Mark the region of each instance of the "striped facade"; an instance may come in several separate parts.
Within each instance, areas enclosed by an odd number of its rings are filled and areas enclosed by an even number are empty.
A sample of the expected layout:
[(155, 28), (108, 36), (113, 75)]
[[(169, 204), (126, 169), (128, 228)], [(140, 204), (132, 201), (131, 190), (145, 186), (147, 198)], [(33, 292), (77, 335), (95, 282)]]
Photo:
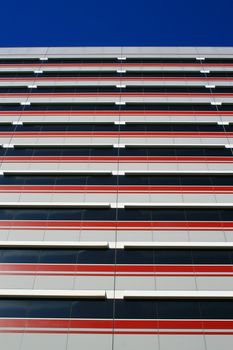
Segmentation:
[(0, 342), (6, 350), (48, 350), (52, 348), (59, 350), (94, 349), (101, 350), (168, 350), (231, 350), (233, 340), (233, 47), (68, 47), (64, 48), (0, 48), (0, 295)]

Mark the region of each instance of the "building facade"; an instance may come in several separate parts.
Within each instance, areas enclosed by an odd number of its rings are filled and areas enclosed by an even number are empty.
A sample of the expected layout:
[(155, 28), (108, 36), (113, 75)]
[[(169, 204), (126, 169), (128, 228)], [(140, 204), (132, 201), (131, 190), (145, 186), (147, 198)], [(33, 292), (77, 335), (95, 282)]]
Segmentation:
[(0, 349), (9, 350), (85, 350), (89, 349), (104, 350), (231, 350), (233, 342), (233, 60), (233, 47), (62, 47), (56, 48), (0, 48), (0, 306)]

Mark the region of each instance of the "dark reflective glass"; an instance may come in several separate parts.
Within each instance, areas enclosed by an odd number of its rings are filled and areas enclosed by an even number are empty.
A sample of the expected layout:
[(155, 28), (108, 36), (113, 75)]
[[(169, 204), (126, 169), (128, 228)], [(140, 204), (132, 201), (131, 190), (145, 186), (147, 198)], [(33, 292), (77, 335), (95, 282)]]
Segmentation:
[[(60, 103), (54, 103), (48, 104), (40, 103), (34, 103), (30, 105), (22, 105), (11, 103), (4, 104), (0, 104), (0, 110), (3, 111), (24, 111), (22, 110), (41, 111), (45, 110), (66, 111), (73, 110), (77, 111), (86, 110), (119, 110), (119, 106), (115, 104), (111, 103), (78, 103), (74, 104)], [(163, 103), (129, 103), (120, 106), (121, 111), (126, 110), (155, 111), (165, 110), (170, 111), (180, 111), (184, 110), (191, 111), (216, 111), (216, 106), (210, 104), (204, 103), (194, 103), (196, 104), (182, 103), (171, 104)], [(233, 111), (233, 104), (229, 103), (218, 106), (218, 111)]]
[(186, 250), (178, 249), (111, 249), (97, 249), (93, 248), (83, 249), (48, 248), (44, 249), (37, 248), (25, 249), (17, 248), (19, 249), (3, 248), (0, 251), (0, 263), (19, 263), (70, 264), (114, 264), (116, 260), (116, 264), (150, 264), (148, 265), (157, 264), (214, 264), (221, 265), (225, 264), (229, 265), (233, 263), (233, 250), (201, 249)]
[(3, 263), (20, 263), (24, 262), (31, 263), (38, 263), (39, 259), (39, 256), (38, 251), (34, 251), (30, 249), (3, 249), (1, 250), (0, 251), (0, 262)]
[(168, 209), (170, 208), (165, 209), (155, 208), (156, 209), (152, 209), (152, 220), (155, 221), (184, 221), (186, 220), (185, 213), (184, 209)]
[(116, 252), (116, 263), (119, 264), (153, 264), (154, 262), (154, 254), (153, 250), (147, 250), (139, 249), (141, 250), (121, 249), (117, 249)]
[(157, 303), (157, 314), (159, 319), (199, 319), (202, 317), (201, 316), (198, 303), (196, 300), (173, 300), (165, 299), (163, 300), (158, 300)]
[(20, 317), (18, 318), (28, 317), (28, 314), (31, 303), (31, 301), (30, 299), (26, 300), (8, 299), (1, 298), (0, 301), (0, 317)]
[(114, 264), (115, 260), (115, 250), (113, 249), (86, 249), (84, 250), (78, 250), (76, 255), (77, 263), (80, 264)]
[(232, 300), (206, 300), (204, 301), (200, 301), (201, 318), (205, 319), (232, 319), (233, 311), (233, 304)]
[(233, 221), (233, 209), (192, 209), (188, 208), (184, 209), (167, 208), (165, 209), (160, 208), (146, 209), (139, 209), (141, 208), (133, 209), (129, 208), (123, 209), (118, 209), (117, 214), (115, 209), (102, 208), (74, 209), (52, 209), (48, 208), (38, 209), (30, 209), (26, 208), (22, 209), (14, 208), (8, 209), (0, 208), (0, 219), (3, 220), (71, 220), (110, 221), (115, 221), (116, 219), (122, 221), (151, 221), (149, 220), (159, 221)]
[(232, 264), (231, 258), (229, 252), (224, 250), (203, 250), (205, 251), (199, 250), (193, 250), (192, 255), (194, 265), (195, 264), (206, 264), (210, 263), (214, 264)]
[(105, 70), (99, 71), (58, 71), (55, 70), (51, 71), (45, 71), (41, 74), (36, 73), (32, 72), (25, 72), (21, 71), (15, 72), (0, 72), (0, 78), (3, 77), (13, 78), (18, 77), (40, 77), (41, 80), (44, 77), (94, 77), (98, 78), (107, 77), (137, 77), (141, 78), (146, 77), (198, 77), (204, 79), (207, 77), (233, 77), (233, 72), (229, 71), (212, 71), (208, 74), (204, 74), (198, 71), (170, 71), (172, 70), (167, 71), (163, 70), (164, 71), (142, 71), (138, 70), (130, 71), (126, 71), (126, 73), (120, 73), (113, 71), (103, 71)]
[(84, 212), (84, 209), (80, 209), (76, 208), (75, 209), (69, 208), (71, 209), (52, 209), (48, 210), (48, 219), (51, 220), (81, 220), (83, 216)]
[(131, 175), (119, 176), (119, 177), (111, 175), (85, 175), (81, 176), (75, 175), (64, 175), (58, 176), (54, 175), (44, 176), (31, 175), (26, 176), (22, 175), (5, 175), (0, 177), (0, 185), (54, 185), (58, 186), (67, 185), (79, 185), (84, 186), (101, 185), (138, 186), (158, 186), (162, 185), (181, 186), (197, 186), (201, 185), (206, 186), (233, 186), (233, 176), (223, 175), (217, 175), (219, 176), (211, 175), (198, 176), (184, 175), (181, 176), (177, 175), (165, 175), (161, 176), (145, 175)]
[(50, 264), (50, 263), (53, 264), (58, 262), (62, 264), (74, 264), (76, 263), (77, 253), (75, 250), (71, 250), (53, 249), (48, 249), (44, 250), (41, 250), (37, 252), (39, 257), (39, 263)]
[(125, 209), (127, 210), (122, 209), (118, 209), (118, 220), (125, 221), (123, 220), (136, 221), (149, 221), (152, 219), (151, 212), (150, 210), (142, 209)]
[(116, 220), (116, 210), (114, 209), (101, 209), (95, 208), (97, 209), (88, 209), (84, 210), (83, 219), (84, 220), (94, 220), (92, 221), (99, 220), (104, 220), (108, 221), (109, 220), (113, 221)]
[(155, 263), (160, 264), (192, 264), (192, 260), (191, 253), (189, 250), (183, 250), (179, 249), (173, 250), (167, 250), (164, 249), (160, 250), (156, 250), (154, 253), (155, 258)]
[(30, 305), (28, 312), (28, 317), (31, 318), (70, 318), (72, 302), (72, 300), (66, 300), (52, 299), (48, 300), (44, 299), (32, 299)]
[(70, 316), (72, 318), (98, 318), (109, 319), (113, 318), (113, 299), (97, 300), (85, 299), (87, 300), (81, 300), (73, 301)]
[(5, 94), (3, 93), (12, 94), (42, 94), (40, 93), (47, 94), (81, 94), (90, 93), (97, 94), (106, 93), (125, 94), (123, 93), (148, 94), (154, 93), (163, 94), (170, 94), (168, 93), (177, 94), (181, 93), (192, 94), (196, 94), (203, 93), (201, 94), (228, 93), (232, 93), (233, 89), (231, 86), (221, 87), (217, 87), (213, 89), (209, 89), (204, 87), (192, 86), (126, 86), (125, 88), (121, 89), (114, 86), (94, 86), (61, 86), (43, 87), (39, 86), (35, 89), (36, 88), (18, 87), (0, 87), (0, 94)]
[(128, 301), (120, 300), (116, 300), (115, 303), (115, 317), (118, 319), (155, 319), (156, 317), (156, 301), (146, 300), (126, 300)]

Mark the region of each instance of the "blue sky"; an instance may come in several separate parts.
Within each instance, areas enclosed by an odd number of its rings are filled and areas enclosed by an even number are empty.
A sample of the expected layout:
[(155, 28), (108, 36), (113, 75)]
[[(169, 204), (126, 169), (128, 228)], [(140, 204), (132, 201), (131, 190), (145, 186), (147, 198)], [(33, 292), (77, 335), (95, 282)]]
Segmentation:
[(155, 46), (190, 45), (233, 46), (233, 27), (232, 23), (233, 5), (233, 0), (185, 0), (121, 0), (117, 1), (109, 0), (31, 0), (5, 0), (1, 2), (0, 39), (0, 46), (103, 46), (132, 45), (141, 46), (148, 45)]

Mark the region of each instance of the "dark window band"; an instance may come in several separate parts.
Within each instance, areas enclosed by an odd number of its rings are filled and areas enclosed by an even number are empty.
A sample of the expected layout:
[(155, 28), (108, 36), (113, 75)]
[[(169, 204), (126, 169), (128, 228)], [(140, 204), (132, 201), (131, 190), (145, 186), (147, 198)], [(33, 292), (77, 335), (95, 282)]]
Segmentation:
[(213, 157), (232, 157), (232, 153), (231, 149), (222, 147), (211, 147), (207, 148), (195, 147), (180, 147), (176, 148), (170, 147), (161, 147), (141, 148), (131, 147), (119, 149), (110, 147), (70, 147), (60, 148), (46, 147), (40, 146), (42, 147), (16, 147), (12, 149), (0, 148), (0, 156), (14, 157), (27, 156), (27, 157), (34, 156), (64, 156), (89, 156), (93, 157), (98, 156), (109, 156), (132, 157), (145, 156), (143, 157), (162, 156), (164, 157), (169, 156), (173, 157), (190, 156)]
[(74, 185), (87, 186), (110, 186), (108, 185), (117, 186), (162, 186), (203, 186), (233, 186), (233, 175), (209, 175), (199, 176), (185, 175), (181, 176), (177, 175), (162, 175), (158, 176), (134, 175), (116, 176), (110, 175), (104, 176), (100, 175), (94, 176), (85, 176), (63, 175), (59, 176), (49, 175), (41, 175), (27, 175), (8, 175), (0, 176), (0, 185), (51, 185), (60, 186), (65, 185), (70, 186)]
[(143, 209), (118, 209), (118, 213), (116, 217), (116, 210), (114, 209), (100, 209), (96, 208), (82, 209), (52, 209), (46, 208), (42, 209), (12, 208), (0, 208), (0, 220), (62, 220), (105, 221), (114, 221), (117, 219), (119, 221), (187, 221), (185, 222), (194, 221), (233, 221), (233, 209), (222, 209), (212, 208), (208, 209), (204, 208), (197, 209), (185, 208), (187, 209), (175, 208), (165, 208)]
[[(124, 105), (118, 105), (111, 103), (84, 103), (70, 104), (64, 103), (38, 104), (34, 103), (30, 105), (22, 105), (14, 103), (10, 104), (0, 104), (0, 111), (20, 111), (24, 110), (33, 111), (66, 111), (98, 110), (102, 111), (107, 110), (119, 110), (134, 111), (140, 110), (141, 111), (216, 111), (216, 106), (212, 105), (209, 103), (184, 104), (180, 103), (173, 104), (161, 103), (137, 103), (128, 103)], [(229, 104), (218, 105), (218, 111), (233, 111), (233, 104)]]
[(50, 264), (130, 264), (134, 265), (147, 264), (151, 265), (156, 264), (163, 265), (170, 264), (207, 265), (211, 264), (224, 265), (233, 265), (233, 249), (226, 249), (222, 250), (214, 249), (144, 249), (115, 249), (78, 249), (48, 248), (44, 249), (38, 248), (0, 248), (0, 263), (17, 263)]
[[(174, 57), (170, 58), (164, 57), (160, 58), (154, 57), (128, 57), (122, 60), (117, 58), (111, 57), (107, 58), (103, 57), (94, 57), (92, 58), (88, 57), (83, 58), (49, 58), (46, 60), (41, 60), (38, 58), (16, 58), (0, 59), (0, 64), (41, 64), (39, 65), (48, 64), (67, 64), (71, 63), (86, 64), (91, 63), (98, 64), (111, 63), (115, 64), (120, 63), (137, 63), (141, 64), (152, 63), (170, 64), (173, 63), (178, 64), (182, 63), (186, 64), (190, 63), (191, 64), (200, 64), (201, 60), (197, 60), (195, 57), (185, 58)], [(205, 60), (202, 60), (202, 63), (229, 64), (233, 63), (233, 58), (205, 58)]]
[(53, 123), (49, 124), (37, 123), (39, 124), (10, 125), (12, 124), (2, 125), (0, 123), (0, 132), (80, 132), (86, 131), (95, 132), (138, 132), (233, 132), (233, 124), (228, 125), (208, 124), (204, 124), (190, 123), (184, 124), (180, 123), (176, 124), (169, 123), (161, 124), (154, 124), (132, 123), (124, 125), (105, 124), (103, 123), (95, 124), (91, 123), (87, 124), (83, 123), (77, 124), (57, 124)]
[(199, 86), (127, 86), (124, 88), (118, 88), (115, 86), (65, 86), (42, 87), (38, 86), (37, 88), (17, 87), (0, 87), (0, 94), (33, 94), (48, 93), (52, 94), (71, 93), (75, 94), (96, 93), (96, 94), (107, 93), (121, 94), (128, 93), (140, 93), (145, 94), (156, 93), (160, 93), (164, 94), (168, 93), (184, 93), (188, 94), (197, 93), (207, 94), (214, 93), (233, 93), (233, 87), (229, 86), (222, 87), (218, 86), (213, 89)]
[(78, 77), (91, 77), (96, 78), (113, 77), (134, 77), (145, 78), (149, 77), (162, 78), (177, 78), (181, 77), (186, 78), (190, 78), (194, 77), (201, 78), (210, 77), (212, 78), (217, 77), (224, 78), (233, 77), (233, 72), (228, 71), (210, 71), (210, 73), (202, 73), (199, 71), (137, 71), (127, 71), (124, 73), (120, 73), (113, 71), (60, 71), (62, 72), (54, 71), (45, 71), (39, 74), (32, 72), (0, 72), (0, 78), (8, 77), (11, 78), (23, 77), (27, 78), (40, 76), (40, 78), (47, 77), (73, 78)]
[(104, 300), (62, 299), (10, 299), (6, 299), (0, 298), (0, 317), (19, 318), (90, 318), (113, 319), (113, 306), (115, 311), (114, 316), (117, 319), (232, 319), (233, 300), (206, 300), (202, 299), (198, 300), (193, 299), (189, 300), (165, 300), (167, 299), (159, 300), (112, 300), (108, 299)]

